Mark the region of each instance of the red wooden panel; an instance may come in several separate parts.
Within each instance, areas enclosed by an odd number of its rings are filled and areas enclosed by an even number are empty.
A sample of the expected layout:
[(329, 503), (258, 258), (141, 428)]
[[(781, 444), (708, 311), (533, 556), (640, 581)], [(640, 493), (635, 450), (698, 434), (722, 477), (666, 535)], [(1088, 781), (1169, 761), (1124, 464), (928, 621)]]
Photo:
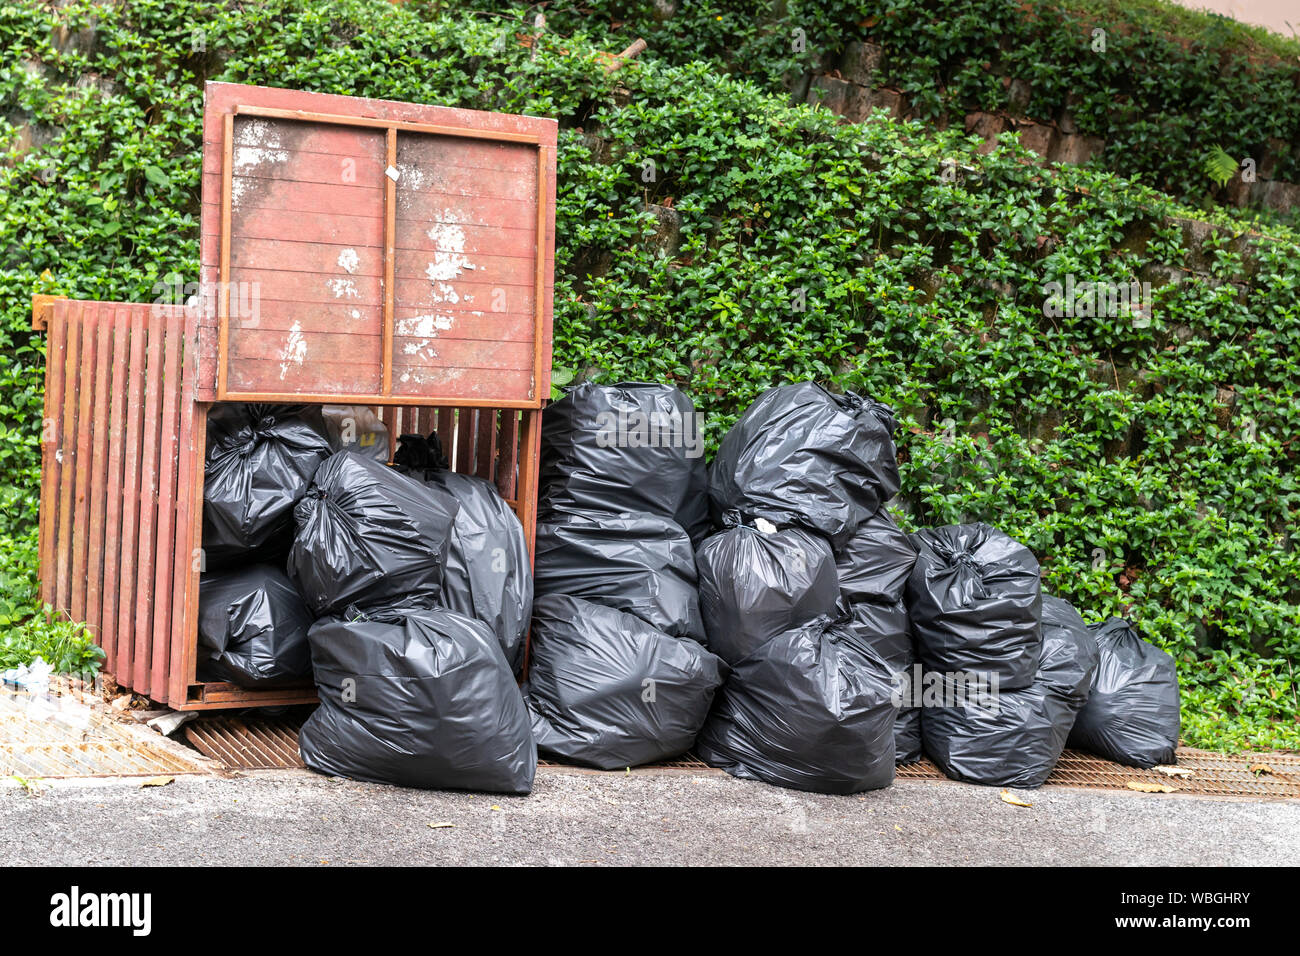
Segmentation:
[(494, 409), (482, 408), (477, 412), (477, 431), (475, 443), (475, 459), (474, 474), (485, 480), (492, 481), (496, 454), (497, 424), (497, 413)]
[(231, 368), (230, 388), (232, 394), (254, 392), (260, 383), (274, 383), (285, 395), (304, 394), (350, 397), (373, 394), (379, 371), (378, 364), (348, 361), (345, 354), (336, 354), (327, 360), (319, 358), (304, 359), (301, 364), (286, 362), (278, 358), (268, 359), (239, 358), (237, 364)]
[(428, 394), (445, 395), (455, 394), (463, 396), (462, 400), (475, 399), (489, 405), (502, 405), (529, 388), (532, 376), (529, 370), (466, 368), (449, 367), (445, 368), (409, 367), (402, 370), (394, 377), (394, 396), (412, 396)]
[(159, 473), (156, 546), (155, 553), (154, 611), (150, 685), (153, 696), (160, 697), (166, 692), (168, 667), (171, 657), (170, 641), (173, 633), (172, 600), (174, 586), (175, 534), (179, 437), (180, 359), (183, 346), (184, 328), (180, 322), (167, 322), (163, 341), (162, 406), (159, 428)]
[(71, 608), (71, 588), (73, 545), (73, 522), (75, 494), (75, 476), (78, 397), (75, 384), (80, 378), (80, 363), (83, 307), (81, 303), (61, 303), (55, 308), (66, 308), (67, 347), (65, 353), (64, 378), (65, 385), (59, 454), (61, 461), (59, 488), (56, 564), (54, 569), (55, 585), (55, 609), (69, 615)]
[(155, 591), (152, 586), (155, 569), (158, 498), (159, 450), (163, 392), (162, 368), (164, 328), (162, 315), (151, 309), (146, 321), (145, 385), (141, 448), (141, 482), (139, 500), (139, 523), (135, 626), (135, 653), (131, 686), (139, 693), (149, 693), (152, 674), (152, 634)]
[(476, 416), (477, 408), (459, 408), (457, 415), (454, 459), (449, 452), (449, 457), (454, 463), (455, 472), (472, 475), (475, 461)]
[(98, 309), (96, 325), (97, 344), (93, 379), (81, 383), (82, 388), (92, 392), (92, 442), (90, 462), (89, 515), (87, 550), (87, 571), (86, 608), (84, 619), (103, 647), (102, 628), (104, 559), (105, 545), (105, 520), (108, 479), (108, 456), (113, 443), (108, 430), (112, 395), (109, 358), (111, 347), (113, 310), (110, 306)]
[(91, 462), (93, 437), (92, 424), (98, 307), (98, 303), (88, 303), (84, 309), (81, 327), (81, 361), (78, 380), (78, 402), (74, 473), (75, 484), (72, 533), (74, 541), (72, 560), (69, 614), (73, 621), (84, 621), (86, 617), (86, 597), (88, 550), (85, 545), (89, 531)]
[(111, 671), (117, 661), (119, 609), (122, 592), (120, 588), (120, 550), (124, 529), (122, 524), (124, 439), (126, 426), (126, 383), (129, 353), (129, 310), (119, 306), (113, 309), (111, 329), (112, 343), (111, 369), (112, 385), (107, 438), (109, 443), (104, 552), (103, 593), (100, 630), (100, 646), (105, 650), (105, 667)]
[(507, 500), (515, 500), (517, 487), (516, 481), (518, 457), (519, 413), (511, 409), (500, 411), (500, 430), (498, 439), (499, 451), (499, 458), (496, 466), (495, 479), (498, 491)]
[(120, 559), (120, 586), (123, 597), (119, 604), (117, 664), (113, 671), (119, 682), (128, 684), (133, 680), (136, 654), (136, 600), (141, 579), (139, 572), (139, 519), (141, 512), (141, 477), (146, 343), (146, 312), (137, 308), (129, 312), (129, 352), (127, 372), (125, 413), (126, 425), (125, 433), (122, 500), (122, 534), (119, 551)]
[(443, 450), (450, 462), (453, 452), (453, 446), (455, 438), (455, 419), (456, 409), (444, 406), (437, 409), (437, 416), (433, 427), (436, 431)]
[(66, 306), (56, 305), (52, 312), (48, 330), (44, 406), (42, 429), (42, 474), (40, 516), (40, 542), (39, 546), (41, 597), (43, 604), (55, 605), (56, 598), (56, 572), (59, 511), (58, 507), (64, 426), (64, 377), (68, 338)]
[(387, 405), (380, 410), (380, 416), (388, 432), (389, 440), (389, 457), (391, 461), (395, 453), (397, 438), (403, 433), (398, 430), (400, 426), (399, 419), (401, 409)]
[[(382, 405), (408, 403), (539, 406), (546, 392), (554, 244), (554, 176), (556, 125), (552, 120), (229, 84), (207, 84), (205, 109), (201, 256), (204, 284), (239, 283), (231, 300), (257, 284), (257, 317), (235, 314), (223, 328), (214, 297), (208, 296), (199, 325), (198, 398), (324, 399), (329, 396)], [(377, 335), (382, 343), (375, 389), (368, 341)], [(272, 358), (302, 357), (285, 371)], [(228, 229), (228, 265), (223, 265), (222, 228)], [(421, 320), (434, 321), (438, 335), (425, 335)], [(408, 335), (394, 328), (398, 320), (407, 322)], [(214, 352), (228, 360), (224, 372)]]

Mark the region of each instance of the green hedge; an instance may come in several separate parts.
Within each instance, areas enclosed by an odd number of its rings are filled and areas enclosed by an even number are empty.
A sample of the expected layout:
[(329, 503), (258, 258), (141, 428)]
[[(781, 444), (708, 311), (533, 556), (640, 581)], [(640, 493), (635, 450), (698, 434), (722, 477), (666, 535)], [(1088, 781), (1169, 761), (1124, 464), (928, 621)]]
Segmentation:
[[(665, 20), (655, 0), (560, 0), (546, 5), (548, 28), (564, 33), (583, 29), (617, 50), (637, 35), (647, 39), (652, 56), (678, 65), (703, 60), (775, 90), (807, 71), (833, 68), (846, 42), (868, 40), (884, 48), (883, 72), (877, 85), (901, 89), (918, 117), (932, 121), (949, 115), (958, 126), (967, 111), (1005, 112), (1051, 121), (1068, 106), (1082, 134), (1105, 138), (1107, 147), (1094, 164), (1150, 184), (1199, 205), (1227, 195), (1207, 171), (1208, 156), (1217, 146), (1237, 161), (1249, 156), (1259, 162), (1280, 142), (1275, 178), (1300, 183), (1300, 41), (1154, 0), (760, 0), (749, 2), (676, 3), (677, 13)], [(537, 4), (496, 0), (476, 0), (477, 7), (531, 19)], [(1029, 84), (1028, 102), (1015, 102), (1003, 76)], [(1105, 30), (1105, 52), (1097, 51), (1093, 30)], [(795, 30), (802, 31), (803, 51), (795, 51)]]
[[(561, 120), (556, 301), (556, 365), (581, 375), (675, 380), (708, 412), (711, 443), (752, 399), (772, 384), (809, 378), (866, 391), (900, 409), (907, 521), (914, 525), (983, 518), (1027, 542), (1041, 558), (1046, 586), (1076, 601), (1091, 619), (1123, 611), (1178, 658), (1185, 694), (1185, 734), (1194, 744), (1222, 748), (1300, 745), (1293, 664), (1300, 646), (1294, 435), (1300, 422), (1295, 396), (1300, 338), (1300, 242), (1285, 229), (1266, 241), (1189, 249), (1169, 198), (1101, 171), (1036, 168), (1014, 144), (981, 157), (971, 139), (884, 120), (846, 127), (824, 111), (791, 107), (761, 86), (699, 66), (648, 61), (608, 78), (585, 38), (547, 36), (531, 51), (517, 40), (518, 22), (369, 0), (257, 4), (136, 2), (114, 7), (80, 2), (53, 13), (33, 3), (0, 8), (0, 96), (9, 122), (22, 115), (47, 126), (51, 141), (1, 168), (5, 381), (0, 418), (3, 574), (11, 619), (30, 613), (42, 360), (40, 340), (27, 331), (30, 292), (148, 300), (159, 276), (196, 276), (201, 77), (557, 116)], [(1043, 285), (1059, 280), (1127, 282), (1141, 273), (1185, 266), (1191, 253), (1210, 255), (1209, 274), (1157, 289), (1149, 317), (1045, 317)], [(90, 52), (55, 53), (48, 40), (57, 18), (74, 27), (94, 13), (99, 23)], [(681, 218), (682, 247), (670, 262), (657, 249), (650, 203), (672, 207)], [(93, 73), (117, 86), (105, 92), (84, 80)]]

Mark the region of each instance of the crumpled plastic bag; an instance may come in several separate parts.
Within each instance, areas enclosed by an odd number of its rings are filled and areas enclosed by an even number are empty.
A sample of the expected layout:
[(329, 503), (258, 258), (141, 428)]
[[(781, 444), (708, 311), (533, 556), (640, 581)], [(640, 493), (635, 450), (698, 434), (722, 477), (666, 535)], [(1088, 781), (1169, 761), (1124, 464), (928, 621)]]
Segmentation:
[(488, 624), (497, 636), (508, 662), (516, 673), (522, 668), (525, 638), (532, 612), (533, 586), (531, 563), (522, 525), (493, 483), (480, 478), (450, 471), (435, 433), (428, 438), (404, 434), (395, 458), (398, 469), (444, 492), (459, 504), (448, 549), (442, 595), (442, 605)]
[(324, 405), (321, 410), (331, 447), (335, 451), (354, 451), (384, 464), (388, 463), (390, 455), (388, 428), (371, 407), (360, 405)]
[(308, 631), (314, 620), (296, 587), (282, 570), (265, 563), (238, 569), (205, 573), (200, 577), (197, 674), (202, 681), (228, 681), (246, 688), (266, 688), (304, 680), (312, 675)]
[(835, 396), (812, 382), (770, 388), (753, 403), (724, 437), (709, 472), (709, 493), (715, 521), (732, 509), (750, 518), (763, 517), (778, 525), (798, 524), (824, 534), (838, 547), (886, 501), (898, 492), (900, 485), (893, 435), (896, 425), (891, 408), (849, 392)]
[(307, 766), (318, 772), (360, 780), (427, 789), (448, 789), (527, 794), (533, 786), (537, 757), (524, 702), (495, 636), (485, 624), (449, 610), (406, 603), (363, 611), (350, 607), (345, 615), (320, 619), (310, 631), (311, 654), (321, 704), (300, 729), (299, 749)]
[(684, 529), (695, 543), (713, 530), (708, 516), (707, 483), (703, 438), (693, 401), (673, 385), (625, 382), (606, 386), (587, 382), (568, 389), (563, 399), (548, 405), (543, 416), (538, 499), (542, 510), (647, 514), (675, 522)]
[(688, 536), (674, 521), (650, 514), (616, 514), (597, 512), (572, 512), (553, 510), (540, 515), (535, 531), (534, 596), (562, 594), (581, 598), (633, 614), (652, 627), (673, 637), (689, 637), (703, 643), (705, 634), (699, 607), (694, 551)]
[(725, 664), (694, 640), (667, 636), (629, 614), (578, 598), (558, 594), (539, 597), (535, 601), (528, 682), (523, 687), (537, 745), (544, 752), (600, 769), (620, 769), (677, 757), (690, 748), (727, 670)]
[(852, 630), (824, 617), (779, 635), (736, 664), (718, 694), (714, 709), (696, 741), (695, 753), (710, 765), (735, 776), (804, 791), (846, 794), (889, 786), (894, 778), (895, 758), (894, 727), (896, 715), (893, 683), (886, 662)]
[(332, 453), (319, 407), (307, 405), (276, 405), (252, 403), (222, 403), (214, 405), (208, 414), (202, 540), (207, 569), (215, 569), (238, 560), (273, 560), (283, 556), (294, 536), (293, 509), (307, 489), (319, 465)]
[(450, 495), (355, 452), (338, 452), (321, 465), (306, 495), (294, 510), (298, 530), (289, 556), (288, 571), (311, 610), (318, 615), (352, 606), (379, 605), (418, 595), (434, 601), (440, 598), (452, 527), (460, 506)]
[(890, 603), (903, 599), (907, 580), (917, 559), (917, 551), (906, 534), (900, 529), (887, 509), (883, 507), (856, 528), (852, 534), (834, 553), (841, 594), (850, 603), (866, 600)]
[(1180, 699), (1176, 666), (1172, 655), (1141, 638), (1125, 619), (1113, 618), (1090, 628), (1098, 646), (1099, 662), (1091, 687), (1091, 696), (1079, 714), (1069, 738), (1069, 745), (1126, 765), (1143, 768), (1175, 763), (1180, 728)]
[(923, 706), (921, 721), (924, 750), (948, 777), (969, 782), (1026, 789), (1041, 786), (1049, 777), (1063, 751), (1075, 719), (1086, 700), (1098, 660), (1097, 644), (1076, 611), (1066, 601), (1045, 594), (1042, 598), (1042, 653), (1035, 679), (1029, 688), (998, 693), (994, 710), (977, 698), (952, 706)]
[(841, 621), (842, 625), (852, 630), (882, 658), (899, 693), (898, 710), (895, 722), (895, 758), (898, 765), (921, 760), (920, 708), (907, 703), (906, 690), (915, 678), (914, 667), (916, 660), (905, 603), (901, 599), (890, 602), (861, 600), (849, 606), (847, 619)]
[(833, 614), (840, 594), (833, 555), (827, 542), (816, 533), (794, 526), (779, 530), (763, 518), (752, 524), (742, 524), (734, 511), (723, 518), (729, 528), (704, 540), (696, 554), (700, 602), (709, 649), (730, 664), (743, 659), (772, 638), (821, 616)]
[(1038, 562), (1027, 548), (987, 524), (977, 523), (919, 530), (910, 537), (919, 554), (906, 585), (906, 597), (918, 657), (927, 671), (950, 672), (979, 671), (997, 675), (1002, 691), (1024, 689), (1034, 682), (1041, 646), (1041, 587)]

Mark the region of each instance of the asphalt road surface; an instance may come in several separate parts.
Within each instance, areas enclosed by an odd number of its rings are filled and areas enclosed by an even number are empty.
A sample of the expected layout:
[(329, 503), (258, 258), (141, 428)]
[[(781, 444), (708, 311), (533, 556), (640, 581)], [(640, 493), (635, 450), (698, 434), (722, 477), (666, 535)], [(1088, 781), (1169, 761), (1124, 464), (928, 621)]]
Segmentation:
[(999, 800), (999, 790), (948, 782), (900, 781), (887, 790), (852, 796), (822, 796), (785, 790), (709, 772), (655, 771), (604, 774), (543, 767), (530, 798), (409, 790), (322, 777), (307, 771), (263, 771), (237, 777), (179, 776), (168, 786), (141, 788), (138, 780), (55, 782), (33, 795), (16, 785), (0, 786), (0, 865), (361, 865), (534, 864), (538, 865), (811, 864), (953, 865), (964, 864), (1272, 865), (1300, 863), (1300, 803), (1048, 788), (1025, 795), (1032, 808), (1013, 807)]

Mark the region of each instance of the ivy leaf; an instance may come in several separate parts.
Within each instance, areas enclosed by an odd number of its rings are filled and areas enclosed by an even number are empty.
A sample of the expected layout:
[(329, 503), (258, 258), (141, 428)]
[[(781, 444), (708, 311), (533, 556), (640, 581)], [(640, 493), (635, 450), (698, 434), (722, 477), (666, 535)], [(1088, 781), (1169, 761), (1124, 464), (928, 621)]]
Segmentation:
[(170, 186), (170, 179), (164, 171), (157, 166), (147, 165), (144, 168), (145, 177), (152, 183), (161, 187)]
[(1204, 167), (1206, 174), (1220, 186), (1226, 185), (1237, 173), (1238, 169), (1237, 161), (1220, 146), (1216, 145), (1206, 156), (1204, 160)]

